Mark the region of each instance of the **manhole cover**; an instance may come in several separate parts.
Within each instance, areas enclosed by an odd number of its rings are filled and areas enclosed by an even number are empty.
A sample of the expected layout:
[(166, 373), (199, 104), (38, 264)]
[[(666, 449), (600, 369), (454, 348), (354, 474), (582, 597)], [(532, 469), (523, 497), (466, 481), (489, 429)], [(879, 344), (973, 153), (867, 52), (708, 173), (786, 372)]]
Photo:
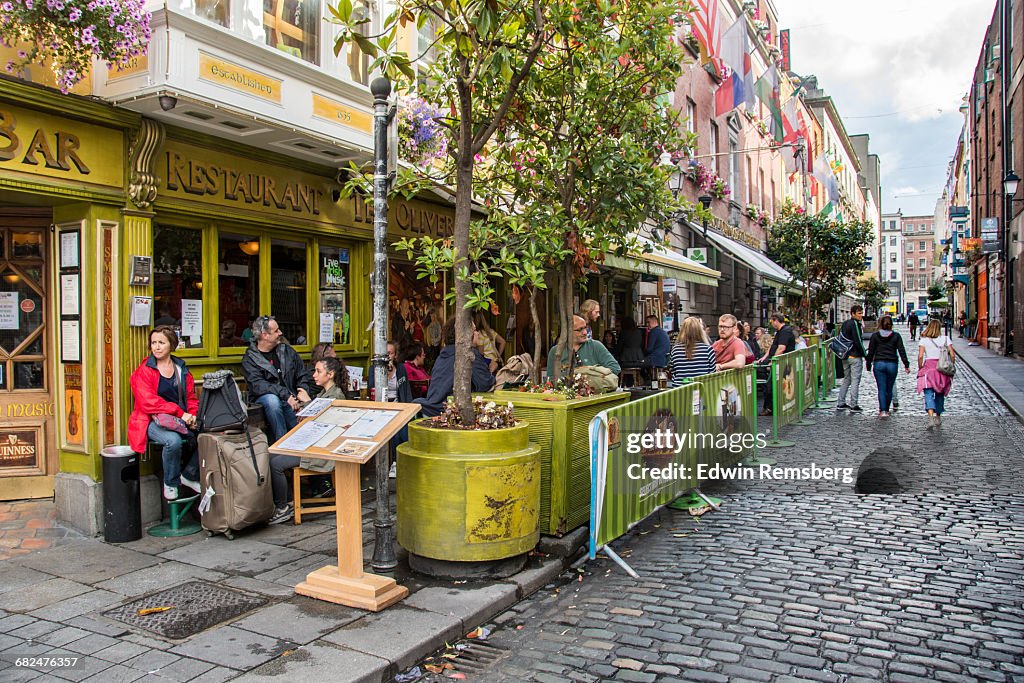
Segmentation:
[[(136, 628), (151, 632), (163, 637), (176, 640), (183, 639), (266, 604), (267, 599), (205, 582), (193, 581), (152, 594), (105, 612), (105, 616)], [(171, 609), (148, 612), (166, 606)]]

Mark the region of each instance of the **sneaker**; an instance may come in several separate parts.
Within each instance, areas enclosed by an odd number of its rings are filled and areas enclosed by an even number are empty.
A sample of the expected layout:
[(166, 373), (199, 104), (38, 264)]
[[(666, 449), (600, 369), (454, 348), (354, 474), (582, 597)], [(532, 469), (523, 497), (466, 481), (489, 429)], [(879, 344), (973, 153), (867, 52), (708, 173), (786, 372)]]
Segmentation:
[(758, 414), (758, 415), (763, 417), (772, 416), (772, 412), (769, 410), (762, 409)]
[(163, 487), (163, 495), (166, 500), (176, 500), (178, 497), (178, 488), (165, 485)]
[(847, 409), (850, 407), (844, 404), (840, 404), (835, 407), (836, 410), (840, 410)]
[(181, 484), (191, 489), (197, 493), (202, 493), (200, 483), (189, 479), (184, 476), (180, 477)]
[(863, 412), (863, 409), (859, 406), (853, 406), (848, 408), (851, 412), (855, 412), (860, 413), (858, 412)]
[(892, 404), (892, 410), (894, 411), (899, 409), (899, 404), (897, 401), (893, 401)]
[(941, 416), (936, 414), (935, 419), (935, 426), (937, 427), (941, 426), (942, 422)]
[(273, 525), (280, 524), (292, 520), (294, 516), (294, 509), (291, 503), (281, 508), (276, 508), (272, 517), (268, 520), (268, 524)]
[(389, 471), (389, 475), (388, 475), (390, 479), (396, 479), (397, 475), (397, 461), (392, 463)]
[(319, 484), (317, 488), (313, 491), (312, 497), (317, 498), (325, 498), (332, 497), (335, 492), (333, 485), (327, 479)]
[(878, 416), (881, 418), (885, 418), (890, 416), (889, 412), (885, 411), (879, 411)]

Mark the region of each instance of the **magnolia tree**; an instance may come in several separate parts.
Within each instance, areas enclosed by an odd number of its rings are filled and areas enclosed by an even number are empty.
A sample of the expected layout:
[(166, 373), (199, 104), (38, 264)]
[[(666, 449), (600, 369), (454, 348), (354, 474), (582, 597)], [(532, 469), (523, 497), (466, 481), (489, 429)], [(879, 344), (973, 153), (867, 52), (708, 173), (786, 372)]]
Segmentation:
[(818, 315), (839, 295), (846, 290), (848, 281), (863, 271), (867, 249), (872, 240), (872, 227), (870, 223), (858, 220), (845, 221), (831, 216), (812, 215), (788, 202), (783, 207), (778, 218), (772, 225), (768, 235), (768, 256), (790, 272), (795, 282), (803, 283), (808, 294), (805, 302), (806, 324), (810, 323), (810, 317)]
[(134, 57), (145, 53), (150, 37), (150, 14), (144, 11), (144, 0), (3, 0), (0, 4), (0, 42), (9, 47), (18, 48), (18, 59), (6, 63), (6, 72), (13, 73), (29, 63), (50, 63), (61, 91), (66, 93), (89, 73), (93, 58), (108, 62), (112, 66), (126, 64)]
[[(656, 164), (661, 151), (686, 148), (669, 110), (655, 98), (673, 89), (681, 58), (672, 37), (673, 25), (685, 17), (683, 4), (597, 2), (592, 4), (532, 2), (441, 3), (411, 0), (400, 5), (377, 37), (365, 37), (348, 0), (331, 11), (342, 28), (339, 43), (352, 41), (376, 59), (375, 66), (402, 85), (412, 81), (416, 59), (397, 50), (401, 26), (431, 26), (433, 62), (422, 67), (417, 94), (444, 113), (438, 120), (446, 130), (447, 164), (421, 167), (419, 175), (454, 183), (456, 191), (453, 235), (405, 240), (398, 245), (413, 254), (421, 274), (436, 281), (444, 270), (454, 270), (456, 330), (455, 400), (467, 424), (473, 420), (470, 399), (471, 337), (470, 310), (495, 307), (493, 281), (499, 276), (529, 294), (538, 351), (542, 346), (534, 294), (547, 286), (546, 272), (557, 270), (565, 336), (574, 280), (590, 268), (597, 253), (631, 246), (630, 236), (647, 219), (661, 220), (678, 206), (666, 189), (666, 171)], [(485, 218), (472, 220), (474, 196), (490, 210)]]
[[(551, 266), (556, 274), (560, 326), (557, 350), (570, 343), (575, 285), (608, 253), (636, 249), (636, 236), (645, 224), (661, 227), (681, 206), (668, 189), (669, 169), (658, 164), (662, 151), (673, 153), (693, 147), (693, 137), (683, 132), (669, 101), (681, 68), (683, 52), (673, 36), (690, 8), (682, 2), (636, 0), (629, 3), (579, 3), (557, 24), (560, 39), (544, 47), (530, 76), (520, 89), (506, 125), (497, 134), (488, 169), (490, 182), (480, 190), (489, 205), (500, 209), (491, 214), (492, 222), (501, 227), (511, 223), (530, 227), (524, 242), (517, 231), (504, 272), (513, 283), (523, 281), (533, 289), (543, 285), (537, 280), (543, 266)], [(537, 368), (543, 360), (539, 356), (541, 326), (533, 308)]]

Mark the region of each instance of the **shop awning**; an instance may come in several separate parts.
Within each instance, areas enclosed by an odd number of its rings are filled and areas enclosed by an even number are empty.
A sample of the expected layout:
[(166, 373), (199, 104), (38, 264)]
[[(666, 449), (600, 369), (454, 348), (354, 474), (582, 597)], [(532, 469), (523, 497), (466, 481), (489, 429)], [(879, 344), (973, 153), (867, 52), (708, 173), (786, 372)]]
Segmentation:
[(744, 263), (750, 268), (760, 274), (763, 279), (769, 280), (781, 286), (787, 286), (792, 284), (792, 277), (789, 272), (762, 253), (738, 241), (715, 232), (708, 231), (707, 236), (709, 240), (731, 256)]
[(717, 286), (721, 272), (699, 264), (664, 246), (642, 237), (637, 237), (638, 241), (650, 249), (648, 253), (638, 253), (627, 256), (619, 256), (609, 253), (605, 255), (604, 265), (616, 268), (663, 278), (673, 278), (677, 280), (699, 284)]

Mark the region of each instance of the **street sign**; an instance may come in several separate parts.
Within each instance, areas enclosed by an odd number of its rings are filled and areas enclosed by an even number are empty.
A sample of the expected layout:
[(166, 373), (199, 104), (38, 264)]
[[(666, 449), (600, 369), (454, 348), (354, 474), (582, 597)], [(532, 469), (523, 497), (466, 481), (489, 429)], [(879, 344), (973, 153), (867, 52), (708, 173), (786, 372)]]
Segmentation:
[(984, 241), (994, 241), (998, 239), (998, 219), (993, 217), (989, 217), (981, 219), (981, 239)]
[(686, 251), (686, 257), (695, 262), (703, 265), (707, 264), (707, 248), (688, 248)]

